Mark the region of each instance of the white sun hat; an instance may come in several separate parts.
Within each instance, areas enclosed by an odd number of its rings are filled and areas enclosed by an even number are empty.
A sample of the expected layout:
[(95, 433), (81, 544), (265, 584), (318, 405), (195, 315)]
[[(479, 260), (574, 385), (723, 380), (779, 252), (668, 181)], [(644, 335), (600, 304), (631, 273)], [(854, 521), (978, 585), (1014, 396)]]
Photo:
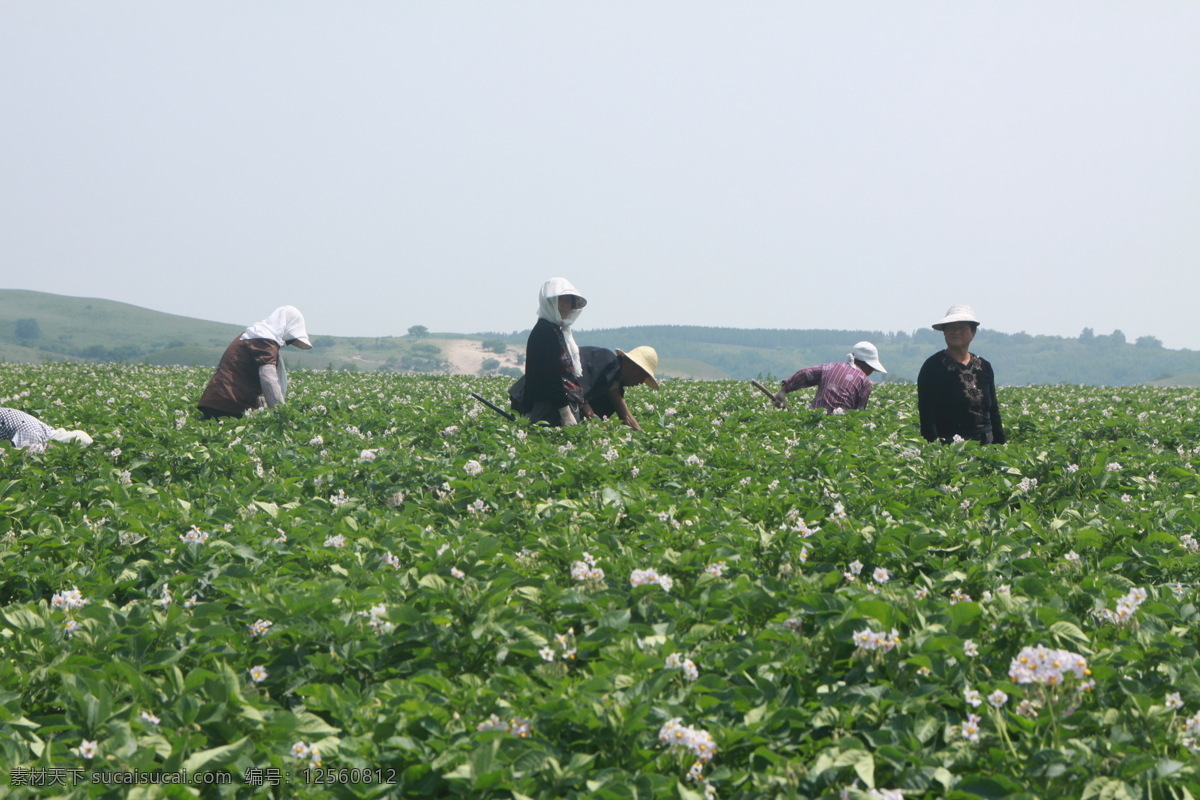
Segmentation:
[(867, 364), (878, 372), (886, 374), (887, 370), (883, 366), (879, 360), (877, 348), (872, 343), (865, 341), (861, 341), (854, 345), (849, 357), (853, 361), (861, 361)]
[(972, 323), (976, 328), (981, 323), (976, 319), (974, 310), (969, 305), (961, 304), (956, 304), (949, 307), (944, 317), (932, 325), (932, 329), (942, 331), (947, 324), (958, 322), (965, 322)]

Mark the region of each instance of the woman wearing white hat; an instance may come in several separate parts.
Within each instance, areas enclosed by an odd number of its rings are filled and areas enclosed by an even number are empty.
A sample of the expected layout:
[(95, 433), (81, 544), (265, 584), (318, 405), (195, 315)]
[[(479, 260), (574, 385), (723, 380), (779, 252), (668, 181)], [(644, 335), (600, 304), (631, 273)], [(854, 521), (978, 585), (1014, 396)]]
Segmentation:
[(944, 334), (946, 348), (925, 360), (918, 377), (918, 404), (921, 434), (928, 441), (952, 442), (955, 437), (987, 444), (1004, 444), (1006, 440), (996, 393), (994, 373), (990, 362), (970, 352), (969, 347), (980, 324), (971, 306), (958, 304), (950, 307), (943, 318), (931, 326)]
[(626, 404), (624, 397), (624, 388), (645, 384), (656, 390), (658, 385), (654, 375), (658, 359), (656, 351), (650, 346), (639, 346), (625, 353), (619, 349), (614, 351), (599, 347), (585, 346), (579, 348), (582, 367), (582, 382), (586, 403), (584, 409), (584, 416), (605, 418), (614, 414), (625, 424), (636, 431), (642, 429)]
[(269, 317), (249, 327), (227, 347), (198, 404), (205, 419), (225, 416), (240, 417), (248, 410), (263, 405), (273, 407), (285, 401), (287, 389), (287, 375), (280, 349), (287, 344), (303, 349), (311, 349), (312, 345), (307, 335), (304, 317), (294, 306), (283, 306), (274, 310)]
[(828, 414), (838, 410), (861, 410), (867, 407), (873, 385), (868, 377), (875, 372), (887, 373), (879, 359), (877, 348), (872, 343), (864, 341), (854, 345), (845, 362), (832, 362), (799, 370), (781, 383), (781, 388), (774, 396), (775, 405), (780, 408), (785, 407), (787, 394), (800, 388), (818, 386), (810, 407), (825, 409)]

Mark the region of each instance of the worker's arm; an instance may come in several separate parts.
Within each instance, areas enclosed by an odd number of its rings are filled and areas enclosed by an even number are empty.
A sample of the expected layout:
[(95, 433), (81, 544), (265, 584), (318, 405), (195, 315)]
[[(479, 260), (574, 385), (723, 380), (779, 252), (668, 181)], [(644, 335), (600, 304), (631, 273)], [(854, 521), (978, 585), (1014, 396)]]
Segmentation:
[(609, 390), (609, 396), (616, 413), (623, 423), (635, 430), (642, 430), (636, 419), (629, 410), (623, 396), (620, 391), (619, 387), (615, 386)]
[(283, 393), (278, 378), (276, 364), (259, 366), (259, 376), (262, 393), (269, 409), (284, 402)]

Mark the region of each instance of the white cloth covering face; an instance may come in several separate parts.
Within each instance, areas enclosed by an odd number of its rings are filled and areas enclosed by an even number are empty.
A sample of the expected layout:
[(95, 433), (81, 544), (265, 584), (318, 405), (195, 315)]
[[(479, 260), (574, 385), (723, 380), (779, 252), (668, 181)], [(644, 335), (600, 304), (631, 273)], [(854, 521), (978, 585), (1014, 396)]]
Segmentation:
[[(304, 317), (296, 307), (289, 305), (276, 308), (266, 319), (247, 327), (239, 338), (244, 340), (251, 339), (270, 339), (282, 347), (290, 341), (295, 341), (297, 346), (303, 349), (311, 349), (312, 345), (307, 335)], [(287, 390), (287, 373), (283, 355), (281, 353), (277, 360), (277, 373), (282, 397), (286, 398)]]
[[(571, 326), (578, 317), (587, 301), (567, 279), (559, 277), (548, 279), (543, 285), (539, 294), (539, 302), (538, 317), (561, 327), (566, 345), (571, 358), (575, 376), (583, 375), (578, 347), (574, 340)], [(564, 316), (559, 313), (558, 298), (563, 295), (572, 295), (577, 298), (573, 309)]]

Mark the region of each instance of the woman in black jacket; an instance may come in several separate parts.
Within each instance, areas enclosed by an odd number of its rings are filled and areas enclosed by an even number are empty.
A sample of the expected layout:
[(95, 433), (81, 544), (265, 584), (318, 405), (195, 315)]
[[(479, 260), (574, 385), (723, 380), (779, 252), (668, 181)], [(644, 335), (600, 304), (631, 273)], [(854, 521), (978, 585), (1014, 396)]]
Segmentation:
[(989, 362), (970, 352), (969, 348), (979, 324), (971, 307), (966, 305), (952, 305), (943, 319), (932, 325), (933, 329), (943, 332), (947, 347), (925, 361), (918, 375), (918, 405), (921, 434), (928, 441), (952, 442), (955, 437), (987, 444), (1003, 444), (1007, 442), (997, 399), (994, 374)]
[(583, 396), (580, 356), (571, 331), (572, 325), (587, 302), (565, 278), (552, 278), (544, 283), (539, 294), (538, 320), (527, 341), (523, 401), (519, 410), (528, 415), (532, 423), (545, 422), (555, 427), (573, 425), (582, 418)]

